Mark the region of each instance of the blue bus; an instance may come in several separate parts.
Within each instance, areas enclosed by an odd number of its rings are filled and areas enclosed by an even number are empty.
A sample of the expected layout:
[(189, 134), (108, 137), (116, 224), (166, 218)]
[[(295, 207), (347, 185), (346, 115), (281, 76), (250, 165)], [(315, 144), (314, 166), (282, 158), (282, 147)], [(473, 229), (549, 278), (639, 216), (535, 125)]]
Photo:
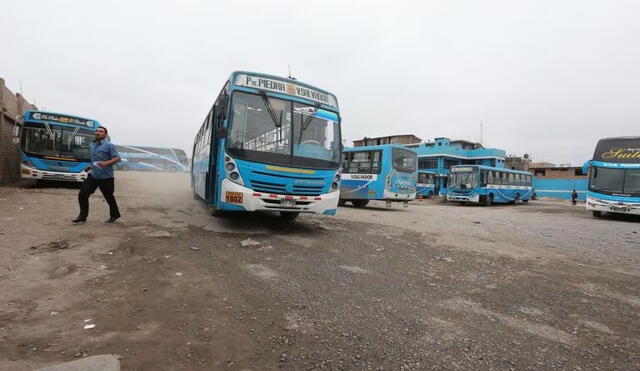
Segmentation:
[(431, 198), (437, 195), (439, 191), (436, 186), (436, 178), (438, 177), (438, 173), (434, 171), (418, 170), (418, 175), (416, 187), (416, 197), (421, 196), (425, 198)]
[(403, 202), (406, 208), (408, 201), (415, 199), (416, 193), (417, 169), (417, 155), (414, 150), (398, 145), (388, 144), (390, 145), (380, 145), (349, 148), (345, 148), (343, 152), (342, 179), (340, 187), (340, 205), (345, 205), (347, 201), (359, 208), (365, 207), (372, 200), (385, 200), (388, 208), (393, 202)]
[(520, 202), (528, 202), (533, 193), (532, 182), (532, 175), (527, 172), (477, 165), (458, 165), (450, 167), (446, 200), (463, 203), (482, 203), (486, 205), (490, 205), (494, 203), (511, 203), (516, 204)]
[(599, 140), (596, 146), (593, 159), (585, 164), (584, 172), (589, 171), (588, 192), (586, 202), (586, 209), (592, 211), (594, 217), (601, 217), (603, 212), (640, 215), (640, 137), (617, 137), (615, 138), (607, 138)]
[(115, 145), (121, 157), (122, 161), (115, 165), (116, 170), (128, 171), (130, 170), (145, 171), (188, 172), (190, 168), (188, 159), (184, 150), (173, 148), (152, 147), (124, 145)]
[(335, 214), (339, 197), (341, 141), (341, 121), (336, 97), (329, 92), (290, 78), (286, 78), (251, 72), (233, 72), (225, 84), (203, 122), (195, 138), (192, 159), (191, 182), (195, 197), (205, 201), (215, 216), (223, 211), (278, 211), (284, 219), (293, 219), (301, 213)]
[(95, 138), (95, 130), (100, 125), (98, 121), (64, 114), (29, 110), (24, 115), (20, 138), (21, 176), (24, 179), (82, 182), (87, 176), (87, 170), (90, 165), (90, 144)]

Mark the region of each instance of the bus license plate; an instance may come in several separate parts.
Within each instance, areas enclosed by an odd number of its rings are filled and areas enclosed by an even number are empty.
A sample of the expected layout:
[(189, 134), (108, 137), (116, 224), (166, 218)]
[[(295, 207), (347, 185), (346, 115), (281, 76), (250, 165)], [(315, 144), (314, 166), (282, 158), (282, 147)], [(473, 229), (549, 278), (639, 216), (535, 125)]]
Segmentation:
[(284, 207), (292, 207), (296, 205), (296, 200), (292, 199), (285, 199), (281, 200), (281, 206)]
[(243, 193), (237, 192), (226, 192), (225, 196), (225, 200), (227, 203), (242, 204), (243, 202)]

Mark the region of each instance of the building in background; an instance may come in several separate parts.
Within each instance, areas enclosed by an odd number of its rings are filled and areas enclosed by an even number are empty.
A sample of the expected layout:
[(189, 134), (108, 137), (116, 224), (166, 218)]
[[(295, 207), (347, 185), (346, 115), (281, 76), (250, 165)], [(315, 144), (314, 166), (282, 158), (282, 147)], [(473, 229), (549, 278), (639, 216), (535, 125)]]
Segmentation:
[(19, 152), (19, 143), (16, 136), (18, 125), (18, 118), (28, 110), (37, 110), (37, 107), (28, 102), (20, 93), (14, 93), (6, 87), (4, 79), (0, 78), (0, 184), (6, 184), (19, 181), (20, 177), (20, 166), (21, 160)]
[(420, 143), (422, 140), (414, 135), (410, 134), (404, 135), (396, 135), (381, 137), (370, 138), (366, 137), (360, 140), (353, 141), (353, 147), (360, 147), (374, 145), (395, 144), (399, 144), (404, 145), (409, 144)]
[(528, 171), (529, 166), (531, 163), (531, 159), (529, 154), (525, 153), (522, 157), (518, 156), (510, 155), (505, 158), (505, 168), (513, 170)]
[(415, 150), (418, 155), (418, 169), (432, 171), (437, 174), (435, 186), (436, 190), (435, 194), (446, 194), (447, 178), (450, 166), (468, 164), (489, 166), (493, 167), (504, 168), (506, 154), (504, 150), (493, 148), (485, 148), (482, 144), (466, 140), (453, 140), (443, 137), (438, 137), (432, 142), (406, 144), (406, 146)]

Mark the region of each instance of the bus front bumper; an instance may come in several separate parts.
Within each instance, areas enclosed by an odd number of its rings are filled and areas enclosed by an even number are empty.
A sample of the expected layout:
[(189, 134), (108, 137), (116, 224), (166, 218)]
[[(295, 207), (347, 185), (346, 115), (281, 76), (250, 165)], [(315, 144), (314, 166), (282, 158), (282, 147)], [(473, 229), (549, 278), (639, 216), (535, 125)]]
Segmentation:
[[(326, 214), (333, 215), (337, 209), (340, 191), (336, 191), (316, 196), (285, 195), (256, 192), (246, 187), (231, 181), (225, 178), (222, 182), (221, 192), (222, 210), (268, 211), (273, 211), (296, 212)], [(238, 197), (239, 193), (243, 196)]]
[(21, 164), (20, 172), (23, 179), (49, 180), (58, 181), (83, 182), (87, 177), (87, 172), (83, 171), (79, 173), (63, 172), (58, 172), (41, 170), (32, 168), (25, 165)]
[(615, 201), (606, 200), (593, 197), (587, 195), (586, 204), (586, 209), (590, 211), (596, 211), (616, 213), (630, 214), (635, 215), (640, 215), (640, 203), (630, 203)]
[(481, 197), (477, 194), (471, 195), (465, 195), (447, 194), (447, 201), (460, 202), (469, 202), (478, 203), (479, 201), (479, 197)]
[(386, 189), (385, 189), (383, 193), (383, 200), (390, 201), (403, 201), (414, 200), (416, 197), (416, 192), (410, 193), (400, 193), (392, 192)]

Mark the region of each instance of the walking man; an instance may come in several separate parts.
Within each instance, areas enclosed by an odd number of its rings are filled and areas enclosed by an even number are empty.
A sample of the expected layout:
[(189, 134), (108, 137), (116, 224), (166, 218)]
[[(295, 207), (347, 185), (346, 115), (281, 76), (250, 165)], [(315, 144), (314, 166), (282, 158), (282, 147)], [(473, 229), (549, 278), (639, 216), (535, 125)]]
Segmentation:
[(87, 178), (84, 182), (78, 195), (80, 213), (78, 217), (71, 222), (76, 223), (85, 222), (88, 216), (89, 210), (89, 197), (98, 187), (109, 205), (110, 213), (110, 218), (105, 222), (113, 223), (121, 216), (114, 196), (114, 179), (113, 164), (122, 161), (114, 145), (110, 143), (107, 137), (108, 130), (105, 127), (101, 126), (95, 130), (95, 140), (90, 143), (91, 159), (91, 167)]
[(576, 190), (574, 189), (572, 192), (572, 196), (571, 194), (572, 200), (572, 204), (575, 205), (577, 204), (578, 194)]

